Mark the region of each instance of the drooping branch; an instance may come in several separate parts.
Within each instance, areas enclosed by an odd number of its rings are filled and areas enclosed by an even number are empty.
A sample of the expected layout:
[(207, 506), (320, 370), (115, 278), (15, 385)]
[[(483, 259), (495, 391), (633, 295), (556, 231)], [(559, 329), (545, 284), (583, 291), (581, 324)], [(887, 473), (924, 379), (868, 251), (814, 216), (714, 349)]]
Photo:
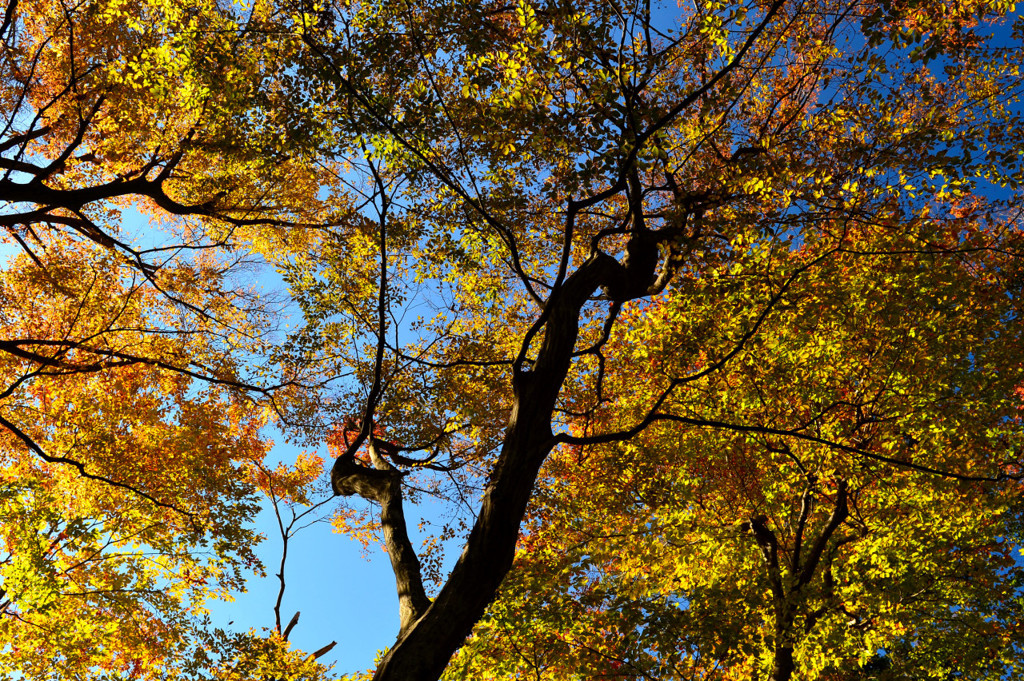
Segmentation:
[(7, 418), (0, 416), (0, 426), (4, 427), (20, 440), (31, 451), (46, 462), (70, 466), (76, 469), (81, 477), (125, 490), (142, 498), (158, 507), (171, 510), (187, 518), (195, 531), (203, 531), (201, 525), (194, 514), (174, 504), (162, 501), (133, 485), (116, 480), (87, 470), (85, 465), (78, 461), (62, 456), (52, 455), (46, 452), (35, 440)]
[[(49, 367), (52, 371), (40, 373), (52, 374), (90, 373), (112, 367), (136, 364), (144, 364), (187, 376), (208, 383), (242, 390), (246, 392), (270, 395), (278, 389), (295, 383), (290, 381), (267, 387), (253, 384), (227, 376), (219, 376), (213, 368), (197, 362), (175, 363), (161, 359), (96, 346), (90, 343), (70, 340), (27, 339), (0, 340), (0, 351), (37, 363), (42, 367)], [(64, 360), (61, 356), (71, 350), (94, 355), (99, 359), (89, 362), (73, 362)], [(49, 355), (26, 349), (34, 346), (55, 348), (53, 354)]]
[[(756, 424), (743, 424), (714, 419), (703, 418), (656, 412), (651, 412), (644, 421), (644, 427), (653, 423), (661, 421), (677, 422), (700, 427), (713, 428), (738, 432), (788, 437), (825, 446), (899, 468), (966, 482), (998, 482), (1024, 479), (1024, 473), (1015, 472), (1019, 469), (1019, 461), (995, 462), (1000, 471), (994, 475), (970, 475), (907, 461), (884, 455), (874, 451), (817, 436), (800, 429), (788, 429)], [(612, 438), (607, 435), (587, 437), (579, 437), (560, 434), (557, 441), (573, 444), (591, 444), (598, 442), (619, 441), (628, 439), (619, 434)]]

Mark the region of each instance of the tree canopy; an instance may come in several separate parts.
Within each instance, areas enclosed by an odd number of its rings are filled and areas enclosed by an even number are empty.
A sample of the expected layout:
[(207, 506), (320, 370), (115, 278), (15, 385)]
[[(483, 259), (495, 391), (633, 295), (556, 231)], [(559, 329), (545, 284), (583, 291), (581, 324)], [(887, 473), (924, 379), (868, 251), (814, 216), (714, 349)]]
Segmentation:
[[(431, 2), (8, 0), (0, 29), (0, 195), (5, 261), (0, 288), (0, 537), (0, 673), (19, 679), (328, 679), (318, 651), (294, 650), (278, 604), (273, 632), (223, 632), (206, 618), (206, 602), (244, 587), (247, 571), (260, 569), (252, 520), (261, 503), (276, 509), (285, 546), (304, 514), (330, 510), (336, 530), (384, 546), (394, 572), (400, 610), (398, 638), (366, 675), (379, 681), (451, 678), (1002, 679), (1022, 671), (1021, 489), (1024, 397), (1021, 66), (1024, 24), (1005, 0), (685, 2)], [(411, 504), (429, 496), (449, 506), (451, 520), (423, 550), (410, 540)], [(269, 464), (267, 424), (332, 460), (304, 454), (290, 467)], [(441, 568), (445, 542), (462, 546), (450, 572)], [(323, 591), (347, 587), (340, 574)]]

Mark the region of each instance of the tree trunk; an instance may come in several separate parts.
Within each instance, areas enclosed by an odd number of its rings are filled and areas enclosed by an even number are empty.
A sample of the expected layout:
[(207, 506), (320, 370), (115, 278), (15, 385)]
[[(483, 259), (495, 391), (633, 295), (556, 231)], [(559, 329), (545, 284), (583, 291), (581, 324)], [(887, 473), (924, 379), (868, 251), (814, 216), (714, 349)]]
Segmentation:
[(505, 440), (484, 495), (478, 517), (462, 553), (441, 592), (423, 615), (397, 641), (384, 658), (373, 677), (375, 681), (437, 681), (453, 654), (463, 643), (494, 597), (513, 562), (520, 525), (542, 464), (554, 445), (551, 421), (557, 398), (570, 367), (579, 329), (579, 313), (591, 294), (625, 269), (613, 258), (599, 252), (587, 260), (549, 300), (543, 340), (532, 369), (519, 371), (514, 378), (515, 398)]

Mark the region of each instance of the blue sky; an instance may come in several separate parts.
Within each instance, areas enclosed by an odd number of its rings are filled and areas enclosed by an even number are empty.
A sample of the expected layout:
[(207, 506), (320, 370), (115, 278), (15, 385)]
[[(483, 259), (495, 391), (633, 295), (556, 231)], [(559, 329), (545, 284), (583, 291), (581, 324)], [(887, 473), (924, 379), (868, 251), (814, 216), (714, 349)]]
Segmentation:
[[(365, 557), (359, 542), (332, 532), (329, 523), (321, 522), (304, 529), (289, 541), (289, 554), (285, 569), (286, 588), (281, 610), (282, 621), (286, 624), (296, 611), (302, 612), (299, 622), (289, 638), (301, 650), (313, 651), (335, 640), (338, 645), (320, 661), (335, 664), (335, 673), (353, 672), (371, 667), (378, 650), (390, 646), (398, 632), (398, 604), (392, 571), (386, 554), (378, 547), (372, 548)], [(247, 593), (237, 594), (234, 603), (210, 603), (211, 615), (215, 624), (237, 630), (274, 628), (274, 612), (279, 586), (277, 577), (282, 545), (276, 521), (269, 505), (257, 519), (257, 529), (268, 537), (257, 549), (267, 572), (266, 578), (252, 577)], [(293, 462), (300, 449), (287, 444), (277, 444), (271, 454), (271, 460)], [(327, 505), (328, 509), (341, 502), (335, 501)], [(320, 454), (327, 459), (326, 448)]]
[[(378, 545), (365, 552), (358, 541), (333, 532), (328, 519), (303, 529), (290, 539), (285, 570), (286, 588), (280, 611), (284, 626), (298, 610), (301, 614), (299, 623), (290, 634), (290, 641), (299, 649), (310, 653), (336, 640), (337, 645), (319, 660), (326, 664), (334, 663), (336, 676), (371, 668), (379, 651), (392, 645), (399, 629), (398, 602), (393, 574), (387, 555)], [(274, 608), (280, 584), (276, 575), (280, 565), (282, 544), (279, 529), (269, 501), (264, 499), (264, 510), (256, 519), (256, 529), (267, 538), (256, 548), (266, 571), (266, 577), (251, 576), (245, 593), (236, 593), (234, 602), (208, 601), (213, 625), (233, 631), (272, 629), (275, 624)], [(137, 210), (130, 208), (123, 211), (124, 226), (137, 245), (147, 247), (157, 246), (166, 235)], [(288, 443), (284, 434), (269, 425), (262, 434), (275, 442), (265, 464), (272, 468), (281, 462), (290, 466), (305, 449)], [(239, 286), (254, 286), (267, 293), (279, 294), (286, 288), (282, 278), (266, 265), (240, 274)], [(424, 539), (415, 526), (422, 513), (406, 500), (406, 511), (414, 546)], [(301, 312), (294, 308), (282, 310), (282, 322), (294, 326), (301, 323)], [(327, 503), (318, 515), (325, 518), (343, 502), (340, 498)], [(317, 501), (331, 495), (325, 474), (320, 491)], [(324, 444), (315, 452), (324, 458), (326, 470), (332, 461)], [(0, 252), (0, 261), (18, 251)], [(353, 499), (353, 506), (367, 503), (360, 499)]]
[[(398, 605), (394, 577), (387, 554), (377, 545), (364, 552), (359, 541), (334, 533), (326, 520), (305, 528), (290, 540), (285, 571), (286, 587), (281, 609), (282, 621), (285, 625), (297, 610), (302, 615), (289, 640), (302, 651), (313, 652), (334, 640), (338, 644), (319, 661), (326, 664), (335, 663), (334, 672), (341, 675), (371, 668), (378, 653), (393, 644), (399, 628)], [(268, 502), (257, 519), (256, 528), (267, 537), (257, 550), (268, 574), (263, 578), (252, 576), (246, 593), (237, 593), (235, 602), (210, 602), (211, 617), (215, 625), (239, 631), (274, 627), (274, 607), (280, 586), (276, 574), (280, 564), (282, 543), (276, 520)], [(419, 517), (440, 518), (440, 508), (427, 501), (415, 506), (406, 499), (406, 513), (413, 545), (417, 547), (425, 537), (416, 527)], [(286, 443), (280, 434), (267, 432), (276, 441), (267, 463), (292, 463), (302, 449)], [(331, 510), (344, 502), (338, 497), (325, 505), (320, 516), (329, 516)], [(457, 553), (449, 548), (447, 565), (449, 569)], [(330, 464), (326, 447), (317, 452)], [(353, 505), (366, 503), (354, 499)]]

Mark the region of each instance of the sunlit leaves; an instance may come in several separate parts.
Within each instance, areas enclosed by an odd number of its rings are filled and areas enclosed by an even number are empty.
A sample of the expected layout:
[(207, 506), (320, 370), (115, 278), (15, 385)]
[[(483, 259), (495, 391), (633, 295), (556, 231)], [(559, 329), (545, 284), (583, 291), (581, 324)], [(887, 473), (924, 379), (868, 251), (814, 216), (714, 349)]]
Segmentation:
[[(1020, 51), (1000, 44), (1006, 2), (707, 2), (625, 5), (597, 2), (243, 3), (98, 0), (74, 6), (22, 1), (3, 45), (2, 221), (12, 251), (0, 290), (4, 489), (8, 642), (27, 623), (61, 633), (52, 649), (0, 648), (31, 677), (49, 673), (32, 659), (57, 656), (68, 673), (158, 674), (156, 660), (192, 647), (195, 663), (228, 676), (278, 675), (284, 662), (318, 675), (280, 636), (214, 634), (194, 616), (253, 565), (247, 526), (257, 491), (288, 506), (308, 504), (323, 461), (310, 453), (279, 469), (263, 463), (265, 417), (276, 417), (289, 436), (327, 447), (354, 474), (401, 482), (410, 500), (432, 494), (454, 508), (432, 546), (465, 532), (483, 490), (506, 540), (472, 562), (502, 565), (537, 468), (558, 441), (522, 540), (521, 566), (462, 664), (467, 675), (750, 677), (794, 660), (805, 676), (823, 678), (898, 662), (909, 673), (944, 673), (949, 643), (970, 629), (988, 637), (959, 661), (981, 679), (1017, 651), (1009, 543), (1016, 540), (1021, 408), (1019, 187), (1021, 180)], [(373, 505), (337, 511), (335, 528), (367, 543), (378, 527)], [(273, 266), (284, 287), (276, 298), (243, 278), (257, 265)], [(125, 221), (140, 214), (157, 218), (142, 235)], [(87, 636), (101, 642), (87, 658), (73, 652)], [(462, 643), (461, 634), (431, 649), (444, 657)], [(349, 453), (346, 428), (371, 439)], [(200, 661), (195, 641), (224, 655)], [(494, 593), (475, 592), (473, 618)], [(409, 649), (403, 636), (381, 663)], [(434, 553), (429, 577), (443, 579)]]
[[(679, 421), (656, 422), (629, 444), (566, 447), (550, 460), (521, 546), (518, 568), (452, 674), (492, 672), (558, 678), (638, 673), (661, 678), (746, 678), (769, 674), (780, 636), (791, 636), (800, 678), (828, 678), (876, 663), (878, 649), (886, 650), (885, 665), (913, 676), (970, 670), (973, 678), (998, 678), (1017, 669), (1021, 640), (1013, 631), (1020, 574), (1013, 555), (1019, 524), (1019, 483), (942, 479), (941, 472), (996, 479), (1017, 469), (1003, 464), (1019, 434), (1020, 341), (1003, 320), (1016, 315), (1018, 302), (999, 273), (1018, 264), (999, 245), (1015, 250), (1016, 235), (985, 234), (990, 251), (919, 252), (891, 231), (867, 229), (848, 231), (842, 248), (819, 261), (816, 242), (771, 255), (772, 271), (797, 273), (777, 302), (770, 302), (782, 279), (766, 278), (766, 255), (754, 246), (729, 267), (682, 286), (632, 315), (608, 362), (641, 369), (648, 391), (628, 391), (634, 377), (604, 384), (614, 399), (587, 428), (594, 434), (622, 428), (643, 417), (674, 380), (684, 380), (656, 410)], [(850, 483), (849, 514), (832, 534), (823, 534), (838, 501), (838, 484)], [(761, 522), (777, 543), (777, 566), (760, 551), (748, 524)], [(799, 577), (815, 542), (825, 535), (824, 551), (806, 581)], [(773, 570), (785, 586), (785, 600), (773, 595)], [(955, 663), (948, 647), (959, 637)], [(747, 335), (763, 314), (759, 333)]]
[[(267, 347), (268, 304), (235, 275), (251, 256), (231, 252), (243, 240), (264, 250), (286, 238), (287, 226), (259, 234), (241, 229), (254, 210), (270, 220), (317, 215), (315, 174), (294, 163), (264, 156), (273, 125), (251, 127), (246, 149), (233, 138), (264, 72), (280, 64), (269, 56), (273, 40), (261, 40), (265, 53), (248, 52), (239, 17), (215, 3), (185, 7), (175, 3), (83, 3), (16, 2), (3, 49), (3, 178), (5, 264), (0, 290), (4, 334), (0, 365), (3, 473), (0, 477), (3, 538), (0, 556), (0, 667), (17, 678), (44, 679), (104, 674), (111, 678), (165, 678), (199, 674), (203, 667), (197, 638), (210, 626), (201, 618), (210, 599), (231, 597), (260, 566), (253, 551), (259, 539), (249, 523), (258, 510), (258, 486), (249, 471), (267, 455), (265, 409), (243, 393), (249, 379), (259, 395), (267, 373), (251, 368)], [(301, 497), (301, 480), (316, 462), (302, 462), (297, 473), (282, 471), (282, 486)], [(144, 213), (160, 218), (142, 230)]]

